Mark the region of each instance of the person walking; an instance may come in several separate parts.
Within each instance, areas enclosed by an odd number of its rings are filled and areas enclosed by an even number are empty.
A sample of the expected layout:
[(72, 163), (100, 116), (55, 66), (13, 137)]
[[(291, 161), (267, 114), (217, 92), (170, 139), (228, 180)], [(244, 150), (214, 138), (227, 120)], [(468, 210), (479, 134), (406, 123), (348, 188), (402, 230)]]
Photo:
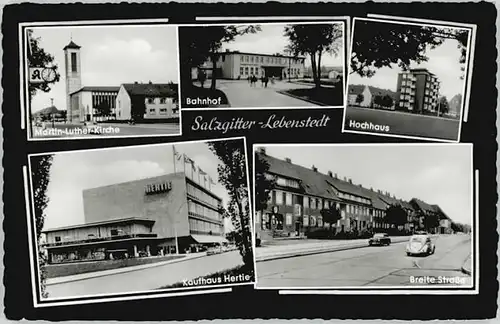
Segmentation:
[(202, 70), (201, 70), (198, 75), (198, 81), (200, 82), (201, 86), (201, 88), (204, 88), (204, 84), (206, 80), (206, 75), (204, 71)]

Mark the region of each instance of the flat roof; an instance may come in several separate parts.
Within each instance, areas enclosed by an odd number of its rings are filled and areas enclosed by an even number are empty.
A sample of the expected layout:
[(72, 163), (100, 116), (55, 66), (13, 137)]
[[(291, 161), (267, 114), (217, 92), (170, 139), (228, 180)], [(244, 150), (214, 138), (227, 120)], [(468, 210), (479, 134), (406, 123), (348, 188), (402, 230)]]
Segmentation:
[(87, 223), (59, 227), (42, 230), (42, 234), (43, 233), (66, 230), (73, 229), (90, 227), (110, 224), (135, 222), (140, 223), (153, 223), (156, 221), (151, 219), (139, 217), (128, 217), (126, 218), (122, 218), (106, 220)]
[(280, 54), (278, 55), (273, 54), (253, 53), (248, 52), (232, 51), (227, 51), (225, 52), (220, 52), (219, 55), (228, 54), (234, 54), (253, 55), (260, 56), (273, 57), (288, 58), (301, 59), (305, 59), (305, 57), (303, 56), (296, 56), (284, 55)]

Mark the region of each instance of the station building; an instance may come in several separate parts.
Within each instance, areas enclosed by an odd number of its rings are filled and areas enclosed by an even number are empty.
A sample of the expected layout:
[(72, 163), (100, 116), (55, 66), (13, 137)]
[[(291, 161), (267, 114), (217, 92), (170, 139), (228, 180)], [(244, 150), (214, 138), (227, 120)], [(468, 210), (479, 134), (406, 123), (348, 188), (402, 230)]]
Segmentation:
[[(386, 232), (390, 229), (395, 229), (396, 225), (388, 223), (386, 211), (391, 206), (400, 206), (406, 211), (406, 221), (404, 225), (400, 225), (398, 230), (410, 233), (423, 226), (421, 217), (436, 211), (439, 206), (433, 207), (426, 203), (425, 214), (413, 203), (414, 198), (409, 202), (403, 200), (388, 192), (365, 187), (360, 184), (354, 184), (350, 178), (345, 177), (341, 179), (337, 174), (330, 171), (326, 174), (320, 173), (315, 166), (309, 168), (291, 163), (291, 159), (279, 159), (266, 154), (265, 148), (261, 148), (255, 153), (256, 157), (266, 162), (269, 167), (265, 177), (274, 179), (276, 185), (272, 188), (266, 210), (255, 210), (256, 231), (261, 240), (271, 240), (278, 237), (307, 236), (311, 233), (326, 228), (330, 228), (328, 221), (323, 219), (322, 210), (334, 208), (339, 210), (341, 217), (337, 222), (331, 225), (336, 233), (345, 232)], [(439, 217), (449, 219), (443, 212)]]
[[(305, 58), (277, 54), (273, 55), (268, 54), (248, 53), (227, 50), (219, 54), (216, 64), (216, 68), (217, 78), (238, 80), (236, 79), (246, 79), (250, 76), (254, 75), (258, 78), (266, 76), (270, 78), (274, 77), (278, 79), (295, 79), (304, 77), (305, 69)], [(192, 79), (198, 79), (198, 75), (202, 70), (209, 79), (211, 77), (213, 65), (210, 57), (206, 62), (192, 70)]]
[(223, 201), (217, 195), (187, 177), (183, 171), (161, 176), (85, 190), (83, 196), (85, 223), (82, 224), (44, 230), (45, 240), (43, 247), (47, 252), (49, 263), (55, 263), (159, 255), (178, 252), (182, 253), (198, 251), (211, 246), (227, 243), (224, 234), (224, 225), (220, 207)]
[[(66, 99), (67, 118), (70, 123), (80, 123), (92, 121), (100, 121), (108, 119), (127, 120), (131, 119), (131, 112), (134, 105), (141, 105), (140, 109), (144, 111), (143, 119), (166, 119), (179, 118), (179, 102), (178, 85), (174, 83), (163, 84), (134, 82), (115, 86), (82, 86), (81, 75), (82, 71), (81, 62), (81, 47), (72, 41), (63, 48), (65, 60)], [(105, 117), (102, 113), (103, 107), (109, 112)]]

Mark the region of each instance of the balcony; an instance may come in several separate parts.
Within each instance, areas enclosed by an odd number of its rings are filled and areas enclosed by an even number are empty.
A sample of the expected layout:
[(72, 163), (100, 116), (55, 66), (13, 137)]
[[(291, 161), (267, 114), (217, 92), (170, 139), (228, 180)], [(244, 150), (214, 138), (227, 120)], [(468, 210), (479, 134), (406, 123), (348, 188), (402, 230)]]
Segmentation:
[(42, 246), (46, 247), (53, 247), (60, 246), (77, 244), (92, 243), (96, 243), (110, 241), (126, 239), (135, 238), (156, 238), (158, 234), (150, 233), (138, 233), (136, 234), (132, 234), (118, 235), (98, 238), (94, 238), (82, 240), (78, 240), (68, 241), (61, 242), (47, 243)]

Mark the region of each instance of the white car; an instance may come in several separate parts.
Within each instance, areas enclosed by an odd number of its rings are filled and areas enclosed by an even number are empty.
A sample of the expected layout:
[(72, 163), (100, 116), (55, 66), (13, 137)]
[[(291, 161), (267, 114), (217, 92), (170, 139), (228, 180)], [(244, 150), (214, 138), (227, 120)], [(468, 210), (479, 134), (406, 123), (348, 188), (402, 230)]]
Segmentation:
[(406, 246), (406, 253), (408, 256), (415, 255), (427, 255), (434, 254), (436, 248), (429, 235), (421, 234), (413, 235), (410, 239)]

